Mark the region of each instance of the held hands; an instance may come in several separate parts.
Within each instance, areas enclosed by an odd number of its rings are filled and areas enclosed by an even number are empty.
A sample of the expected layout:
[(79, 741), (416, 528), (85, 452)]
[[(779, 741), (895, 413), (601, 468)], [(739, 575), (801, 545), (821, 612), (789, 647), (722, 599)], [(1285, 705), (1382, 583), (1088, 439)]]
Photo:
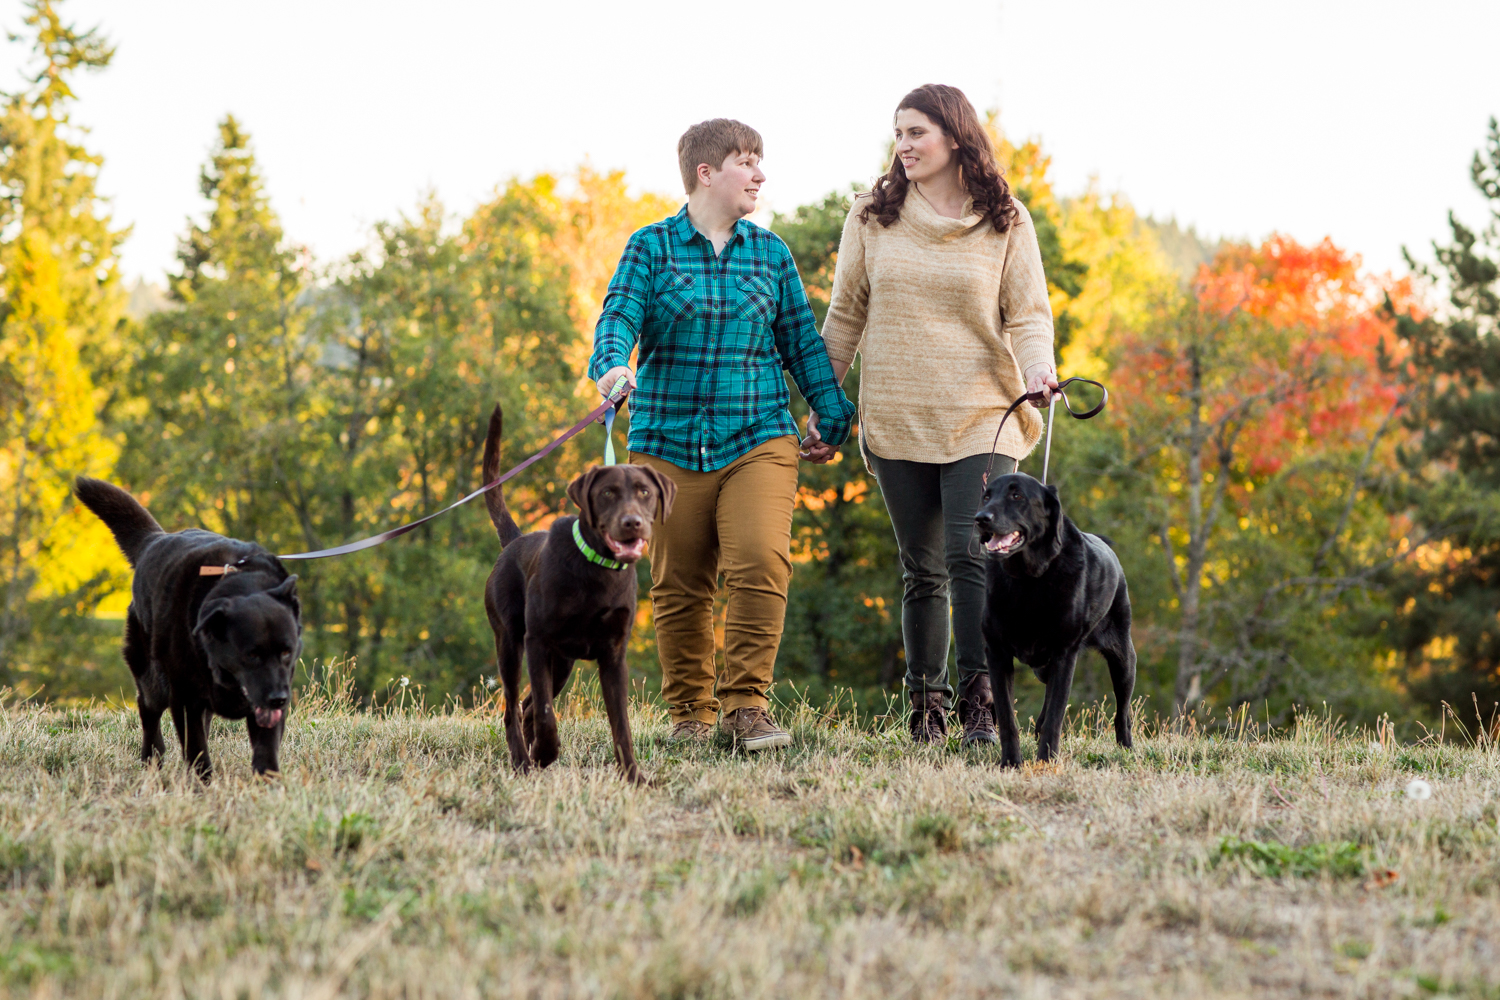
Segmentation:
[(801, 458), (816, 464), (825, 464), (831, 461), (838, 453), (838, 447), (823, 441), (817, 429), (818, 421), (818, 414), (814, 411), (810, 411), (807, 423), (807, 434), (800, 445), (799, 454)]
[(1043, 395), (1042, 399), (1032, 401), (1032, 405), (1039, 409), (1044, 409), (1049, 406), (1053, 393), (1058, 387), (1058, 380), (1055, 372), (1050, 365), (1043, 363), (1032, 365), (1026, 372), (1026, 390), (1028, 394), (1040, 391)]

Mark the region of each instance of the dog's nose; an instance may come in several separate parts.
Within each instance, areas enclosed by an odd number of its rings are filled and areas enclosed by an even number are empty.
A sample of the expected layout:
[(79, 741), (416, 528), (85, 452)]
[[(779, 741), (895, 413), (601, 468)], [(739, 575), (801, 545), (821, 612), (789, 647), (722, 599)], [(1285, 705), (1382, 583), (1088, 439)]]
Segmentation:
[(975, 522), (982, 526), (988, 526), (993, 523), (994, 519), (993, 513), (987, 509), (981, 509), (974, 517)]
[(620, 524), (623, 529), (639, 531), (644, 523), (643, 518), (638, 515), (625, 515), (620, 519)]
[(273, 709), (280, 709), (285, 707), (289, 701), (289, 694), (285, 691), (279, 691), (274, 693), (266, 699), (266, 706)]

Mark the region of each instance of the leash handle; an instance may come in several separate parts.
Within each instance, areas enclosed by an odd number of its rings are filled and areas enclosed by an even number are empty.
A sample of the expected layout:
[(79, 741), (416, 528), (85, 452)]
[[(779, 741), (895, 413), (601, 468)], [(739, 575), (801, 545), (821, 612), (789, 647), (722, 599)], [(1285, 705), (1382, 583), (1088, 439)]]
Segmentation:
[[(373, 536), (332, 548), (278, 556), (281, 560), (305, 560), (326, 558), (348, 554), (377, 546), (414, 530), (418, 527), (446, 514), (496, 488), (553, 452), (564, 443), (604, 416), (607, 411), (612, 412), (629, 394), (631, 389), (627, 382), (622, 393), (613, 394), (583, 418), (564, 431), (542, 448), (489, 483), (482, 486), (456, 502), (432, 514)], [(618, 381), (615, 388), (620, 389)]]
[[(1050, 451), (1051, 421), (1051, 406), (1055, 404), (1055, 398), (1061, 396), (1069, 415), (1076, 419), (1084, 420), (1093, 418), (1105, 409), (1109, 398), (1108, 389), (1100, 382), (1079, 376), (1074, 376), (1060, 382), (1052, 392), (1052, 398), (1049, 403), (1048, 436), (1047, 451), (1044, 457), (1043, 483), (1045, 483), (1047, 472), (1046, 466)], [(1082, 383), (1098, 387), (1103, 395), (1098, 405), (1082, 413), (1074, 411), (1064, 388), (1072, 383)], [(982, 481), (986, 488), (992, 469), (998, 440), (1009, 417), (1026, 402), (1040, 400), (1044, 397), (1043, 390), (1024, 393), (1010, 404), (1000, 422), (993, 440), (990, 455)], [(1019, 458), (1015, 462), (1015, 471), (1019, 470)]]

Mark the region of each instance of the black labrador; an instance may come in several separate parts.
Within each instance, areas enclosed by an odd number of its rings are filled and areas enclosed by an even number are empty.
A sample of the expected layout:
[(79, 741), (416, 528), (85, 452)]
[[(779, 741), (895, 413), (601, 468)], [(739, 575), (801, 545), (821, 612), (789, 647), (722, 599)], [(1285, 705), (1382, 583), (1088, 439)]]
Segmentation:
[[(497, 488), (485, 494), (488, 511), (503, 548), (486, 585), (485, 606), (495, 639), (505, 703), (504, 728), (513, 765), (521, 773), (554, 763), (560, 754), (554, 699), (569, 679), (575, 659), (590, 659), (598, 662), (601, 690), (619, 767), (630, 782), (645, 783), (636, 763), (627, 714), (628, 677), (626, 649), (638, 606), (635, 564), (645, 553), (654, 521), (669, 516), (677, 485), (654, 469), (637, 465), (593, 467), (571, 482), (566, 491), (581, 515), (560, 517), (546, 530), (522, 535)], [(483, 482), (491, 482), (499, 475), (502, 416), (498, 405), (490, 418), (482, 466)], [(518, 700), (523, 650), (532, 690), (523, 703)]]
[(1020, 746), (1013, 697), (1014, 659), (1029, 665), (1046, 687), (1043, 709), (1036, 725), (1039, 760), (1050, 760), (1059, 750), (1064, 715), (1079, 653), (1086, 647), (1099, 650), (1107, 661), (1116, 700), (1115, 735), (1120, 746), (1131, 748), (1131, 703), (1136, 673), (1136, 657), (1131, 638), (1131, 609), (1126, 579), (1119, 560), (1106, 540), (1080, 530), (1062, 511), (1056, 486), (1044, 486), (1031, 476), (1017, 473), (997, 477), (988, 484), (975, 519), (988, 560), (986, 609), (983, 624), (989, 670), (995, 697), (994, 713), (1001, 740), (1003, 766), (1020, 766)]
[(300, 649), (300, 607), (295, 581), (276, 557), (259, 546), (195, 528), (167, 534), (147, 510), (126, 491), (100, 480), (79, 476), (75, 486), (76, 497), (108, 526), (135, 571), (122, 651), (136, 681), (138, 709), (143, 729), (142, 760), (148, 763), (166, 753), (159, 720), (169, 707), (184, 758), (206, 782), (213, 774), (206, 741), (212, 715), (246, 720), (255, 773), (279, 772), (279, 752), (289, 708), (293, 672)]

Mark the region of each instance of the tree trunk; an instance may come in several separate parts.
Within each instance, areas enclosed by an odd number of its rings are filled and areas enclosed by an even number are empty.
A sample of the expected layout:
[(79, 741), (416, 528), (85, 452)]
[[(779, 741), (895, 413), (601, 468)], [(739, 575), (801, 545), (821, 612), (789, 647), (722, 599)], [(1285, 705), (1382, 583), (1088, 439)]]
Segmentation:
[(1178, 636), (1179, 649), (1177, 673), (1174, 694), (1174, 715), (1183, 716), (1201, 696), (1199, 654), (1199, 617), (1202, 583), (1202, 573), (1206, 550), (1205, 523), (1203, 507), (1203, 453), (1207, 435), (1203, 422), (1202, 364), (1198, 349), (1191, 349), (1191, 409), (1187, 439), (1188, 458), (1187, 479), (1189, 536), (1180, 597), (1181, 617)]

